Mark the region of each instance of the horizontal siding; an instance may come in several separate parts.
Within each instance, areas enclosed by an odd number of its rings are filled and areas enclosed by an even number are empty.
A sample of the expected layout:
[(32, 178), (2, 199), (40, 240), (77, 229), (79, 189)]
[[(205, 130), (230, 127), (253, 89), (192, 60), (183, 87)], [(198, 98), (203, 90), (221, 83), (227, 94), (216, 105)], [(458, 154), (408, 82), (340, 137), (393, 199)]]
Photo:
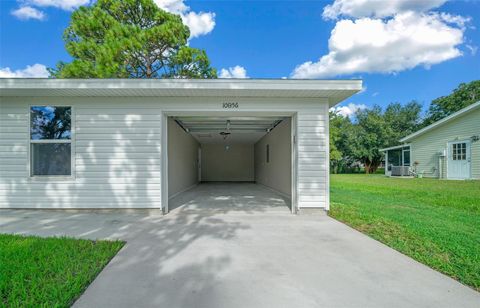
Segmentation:
[(29, 127), (27, 107), (17, 106), (8, 106), (0, 101), (0, 207), (16, 207), (19, 203), (11, 200), (11, 197), (30, 196), (25, 191), (27, 185), (21, 182), (29, 177), (28, 164), (28, 133)]
[(120, 108), (108, 103), (86, 107), (82, 104), (72, 104), (74, 111), (74, 133), (72, 149), (74, 162), (73, 178), (59, 179), (31, 178), (28, 170), (29, 104), (17, 103), (13, 104), (4, 101), (0, 103), (0, 208), (161, 208), (161, 110), (150, 104), (147, 108), (140, 102), (138, 107)]
[[(74, 156), (74, 169), (72, 178), (60, 179), (30, 178), (29, 173), (28, 153), (29, 145), (29, 106), (34, 98), (26, 98), (24, 103), (21, 98), (1, 98), (0, 105), (0, 207), (13, 208), (161, 208), (161, 111), (159, 106), (177, 107), (168, 102), (159, 103), (155, 98), (136, 99), (132, 98), (112, 98), (77, 98), (41, 98), (40, 104), (48, 104), (55, 101), (74, 107), (74, 134), (72, 151)], [(328, 208), (328, 104), (314, 103), (294, 104), (283, 101), (281, 107), (290, 112), (294, 108), (298, 108), (296, 133), (297, 161), (297, 199), (299, 208), (313, 207)], [(266, 108), (255, 102), (248, 105), (253, 110)], [(216, 108), (217, 102), (209, 103), (210, 108)]]
[(326, 103), (322, 108), (312, 110), (300, 111), (297, 115), (297, 200), (299, 209), (312, 207), (327, 208), (328, 192), (327, 186), (328, 166), (327, 160), (328, 142), (328, 138), (327, 134), (328, 130), (328, 117), (327, 119), (328, 109)]
[[(23, 178), (11, 181), (7, 178), (2, 178), (0, 188), (5, 187), (19, 187), (14, 185), (26, 185), (25, 189), (34, 184), (38, 183), (55, 184), (68, 183), (73, 185), (73, 188), (76, 184), (80, 188), (87, 184), (127, 184), (131, 185), (150, 184), (160, 184), (160, 178), (137, 177), (133, 178), (125, 177), (110, 177), (106, 180), (105, 178), (99, 178), (93, 176), (87, 179), (76, 177), (78, 178), (72, 179), (69, 178), (65, 179), (61, 179), (49, 180), (38, 178)], [(11, 186), (8, 184), (12, 184)]]
[[(480, 108), (477, 109), (465, 115), (451, 121), (415, 138), (411, 143), (411, 159), (412, 163), (418, 161), (417, 171), (424, 172), (426, 177), (439, 177), (439, 171), (442, 171), (442, 178), (447, 178), (447, 157), (441, 159), (438, 154), (447, 149), (447, 143), (451, 141), (460, 140), (466, 140), (475, 135), (480, 135)], [(471, 168), (472, 178), (476, 179), (480, 179), (480, 141), (471, 143)]]
[[(45, 183), (39, 182), (31, 181), (27, 183), (29, 187), (24, 190), (29, 191), (65, 191), (69, 192), (74, 188), (78, 191), (90, 191), (93, 189), (92, 193), (102, 193), (106, 190), (128, 190), (134, 183), (136, 189), (141, 190), (160, 190), (157, 186), (158, 182), (130, 183), (126, 182), (122, 183), (105, 182), (101, 183), (94, 183), (78, 185), (78, 183), (72, 182)], [(17, 184), (9, 184), (0, 187), (0, 195), (4, 196), (8, 195), (8, 191), (13, 188)]]

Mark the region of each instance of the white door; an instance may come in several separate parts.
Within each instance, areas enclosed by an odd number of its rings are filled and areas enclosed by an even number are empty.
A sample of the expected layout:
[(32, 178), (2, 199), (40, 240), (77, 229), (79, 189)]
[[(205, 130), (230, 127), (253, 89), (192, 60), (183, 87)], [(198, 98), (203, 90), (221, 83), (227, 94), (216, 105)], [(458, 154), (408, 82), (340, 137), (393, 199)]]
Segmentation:
[(448, 146), (448, 157), (447, 178), (456, 179), (466, 179), (470, 178), (471, 159), (470, 154), (470, 141), (460, 141), (450, 142)]

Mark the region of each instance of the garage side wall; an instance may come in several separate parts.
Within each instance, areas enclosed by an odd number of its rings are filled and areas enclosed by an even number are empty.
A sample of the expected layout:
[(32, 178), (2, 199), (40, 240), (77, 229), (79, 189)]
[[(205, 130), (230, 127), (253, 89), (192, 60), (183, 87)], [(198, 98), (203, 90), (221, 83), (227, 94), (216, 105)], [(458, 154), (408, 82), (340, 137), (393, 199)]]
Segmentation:
[(311, 109), (303, 109), (298, 112), (297, 117), (297, 200), (298, 208), (322, 208), (329, 209), (329, 192), (328, 187), (329, 179), (328, 118), (328, 104), (320, 104), (319, 108)]
[[(288, 118), (284, 120), (269, 133), (266, 135), (255, 144), (255, 181), (260, 184), (267, 186), (286, 195), (291, 196), (291, 153), (291, 119)], [(269, 162), (266, 161), (267, 152), (266, 148), (268, 144), (269, 148)]]
[[(115, 98), (101, 98), (94, 100), (90, 98), (12, 98), (2, 97), (0, 103), (0, 208), (161, 208), (161, 202), (161, 111), (153, 104), (149, 104), (139, 101), (132, 104), (131, 100), (119, 100)], [(72, 157), (73, 163), (72, 178), (32, 178), (29, 174), (29, 111), (31, 105), (38, 106), (52, 105), (63, 106), (72, 106)]]
[(198, 153), (199, 143), (189, 134), (184, 131), (173, 119), (169, 118), (168, 121), (168, 165), (168, 192), (170, 198), (175, 195), (190, 188), (198, 183)]

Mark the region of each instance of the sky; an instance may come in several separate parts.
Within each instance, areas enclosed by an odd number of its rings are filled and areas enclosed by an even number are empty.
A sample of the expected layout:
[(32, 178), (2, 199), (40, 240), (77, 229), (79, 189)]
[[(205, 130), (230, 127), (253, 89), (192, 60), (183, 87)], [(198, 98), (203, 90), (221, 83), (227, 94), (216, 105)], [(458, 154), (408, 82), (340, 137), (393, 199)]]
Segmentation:
[[(392, 102), (407, 103), (415, 99), (427, 109), (431, 100), (450, 93), (461, 83), (480, 79), (480, 0), (449, 1), (445, 0), (330, 0), (291, 1), (172, 0), (153, 0), (160, 8), (179, 15), (191, 29), (190, 46), (205, 49), (220, 78), (285, 78), (308, 79), (363, 79), (364, 89), (338, 106), (337, 111), (344, 115), (350, 115), (356, 110), (376, 105), (385, 106)], [(54, 67), (57, 62), (72, 60), (64, 48), (62, 34), (69, 22), (71, 12), (82, 5), (91, 5), (95, 0), (0, 0), (0, 77), (48, 77), (47, 67)]]

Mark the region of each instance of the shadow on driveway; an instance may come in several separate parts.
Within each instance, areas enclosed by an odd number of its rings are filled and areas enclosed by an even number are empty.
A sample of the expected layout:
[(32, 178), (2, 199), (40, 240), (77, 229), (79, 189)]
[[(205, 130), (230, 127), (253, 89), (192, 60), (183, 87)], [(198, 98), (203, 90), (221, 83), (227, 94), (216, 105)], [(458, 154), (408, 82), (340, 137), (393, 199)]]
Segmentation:
[(36, 234), (41, 236), (64, 235), (86, 238), (126, 239), (127, 244), (112, 260), (76, 303), (78, 307), (333, 307), (479, 307), (480, 294), (439, 273), (324, 215), (291, 215), (287, 208), (250, 207), (202, 208), (199, 202), (190, 200), (189, 206), (180, 206), (165, 217), (157, 211), (78, 211), (0, 210), (0, 233)]

